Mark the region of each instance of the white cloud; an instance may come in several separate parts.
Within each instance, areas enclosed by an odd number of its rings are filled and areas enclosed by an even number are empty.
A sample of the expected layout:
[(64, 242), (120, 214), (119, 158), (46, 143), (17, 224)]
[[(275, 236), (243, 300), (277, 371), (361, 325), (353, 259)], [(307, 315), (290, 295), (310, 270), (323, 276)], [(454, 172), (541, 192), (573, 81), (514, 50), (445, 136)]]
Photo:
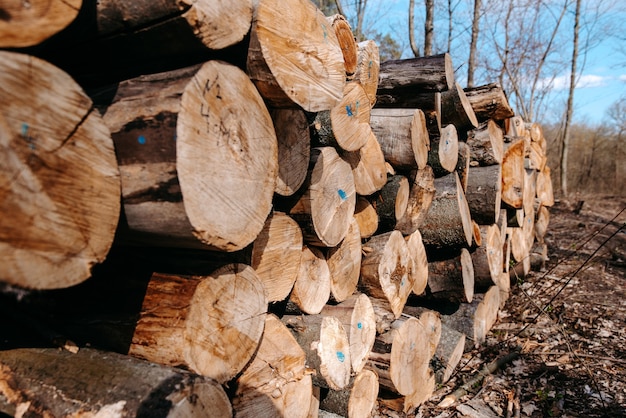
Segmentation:
[[(604, 87), (615, 77), (607, 76), (602, 76), (590, 74), (591, 75), (580, 75), (577, 81), (576, 88), (585, 88)], [(558, 76), (551, 80), (544, 80), (544, 86), (550, 85), (555, 90), (564, 90), (569, 88), (570, 78), (570, 74)], [(626, 81), (626, 75), (620, 76), (620, 80)]]
[(619, 76), (618, 79), (621, 81), (626, 82), (626, 74), (623, 74)]

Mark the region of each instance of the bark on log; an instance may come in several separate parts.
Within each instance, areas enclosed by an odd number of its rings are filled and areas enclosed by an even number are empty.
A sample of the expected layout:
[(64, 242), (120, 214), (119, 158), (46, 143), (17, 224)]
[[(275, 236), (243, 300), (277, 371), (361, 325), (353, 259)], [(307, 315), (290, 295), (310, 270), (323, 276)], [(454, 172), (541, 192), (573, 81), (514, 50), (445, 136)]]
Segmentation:
[(398, 94), (401, 95), (409, 95), (416, 92), (441, 92), (453, 88), (454, 84), (454, 72), (451, 59), (449, 54), (446, 53), (438, 55), (398, 60), (389, 60), (380, 64), (379, 81), (377, 96)]
[(318, 314), (329, 300), (331, 287), (331, 275), (329, 267), (325, 257), (321, 250), (317, 248), (304, 245), (302, 249), (302, 260), (298, 274), (289, 299), (296, 304), (302, 312), (309, 314)]
[(435, 177), (443, 177), (454, 171), (458, 162), (459, 142), (457, 131), (454, 125), (450, 124), (443, 127), (440, 132), (440, 136), (431, 138), (431, 145), (428, 157), (428, 165), (432, 167)]
[(502, 130), (491, 118), (485, 122), (481, 123), (477, 128), (473, 129), (468, 132), (467, 144), (470, 146), (472, 162), (481, 166), (501, 164), (504, 150), (504, 135)]
[(501, 278), (503, 258), (502, 250), (503, 246), (499, 227), (494, 224), (490, 225), (484, 225), (480, 226), (480, 233), (482, 237), (482, 245), (474, 249), (471, 253), (472, 262), (474, 270), (474, 288), (476, 293), (482, 293), (495, 284), (499, 285)]
[(381, 146), (386, 161), (398, 170), (424, 169), (428, 161), (428, 154), (430, 147), (430, 141), (424, 114), (420, 109), (373, 108), (371, 112), (370, 122), (372, 130)]
[(525, 146), (524, 141), (520, 139), (510, 144), (504, 153), (502, 161), (502, 190), (501, 199), (503, 203), (514, 209), (522, 209), (524, 192), (524, 150)]
[(459, 255), (453, 257), (448, 259), (428, 262), (428, 296), (448, 300), (455, 302), (471, 302), (474, 294), (474, 272), (472, 258), (469, 252), (466, 248), (461, 248)]
[(455, 170), (459, 176), (462, 188), (465, 194), (467, 192), (469, 172), (470, 166), (470, 149), (468, 145), (464, 142), (458, 142), (458, 158)]
[(413, 288), (412, 263), (412, 259), (407, 245), (400, 231), (395, 230), (386, 233), (374, 236), (363, 245), (364, 254), (361, 265), (361, 274), (359, 286), (363, 292), (371, 296), (387, 300), (391, 304), (391, 309), (395, 315), (399, 316)]
[(61, 31), (74, 21), (82, 5), (82, 0), (73, 0), (65, 2), (42, 0), (35, 0), (27, 3), (15, 2), (3, 4), (2, 9), (3, 19), (0, 20), (0, 48), (14, 48), (27, 47), (39, 44)]
[(215, 271), (210, 277), (183, 277), (154, 274), (150, 282), (143, 303), (140, 317), (136, 325), (129, 351), (130, 355), (161, 364), (186, 367), (195, 372), (212, 378), (221, 383), (227, 382), (236, 376), (250, 360), (258, 346), (263, 331), (267, 304), (262, 283), (252, 268), (241, 264), (231, 264)]
[(204, 62), (211, 59), (223, 59), (243, 66), (241, 56), (245, 57), (248, 42), (242, 42), (251, 27), (252, 11), (252, 0), (223, 1), (204, 0), (196, 1), (162, 1), (157, 3), (147, 0), (136, 1), (130, 4), (113, 0), (95, 2), (83, 2), (81, 10), (72, 25), (55, 37), (37, 47), (35, 54), (65, 69), (82, 85), (88, 87), (97, 87), (146, 74), (168, 71)]
[(280, 319), (290, 330), (306, 354), (307, 366), (315, 371), (312, 378), (315, 385), (335, 390), (341, 390), (348, 384), (351, 370), (350, 347), (347, 333), (340, 321), (336, 317), (319, 315), (285, 315)]
[(381, 189), (369, 198), (377, 213), (378, 217), (378, 233), (387, 232), (395, 228), (398, 221), (405, 215), (408, 204), (410, 189), (408, 180), (405, 176), (399, 175), (387, 176), (387, 183)]
[(278, 172), (275, 193), (284, 196), (291, 196), (301, 187), (306, 178), (308, 165), (310, 158), (310, 135), (308, 122), (304, 111), (300, 109), (272, 109), (270, 112), (275, 130), (278, 144)]
[(83, 348), (74, 354), (67, 351), (48, 348), (23, 348), (0, 351), (0, 373), (3, 383), (0, 388), (0, 411), (13, 416), (171, 416), (201, 416), (232, 417), (232, 408), (226, 393), (217, 382), (180, 369), (158, 365), (115, 353)]
[(472, 240), (472, 230), (470, 210), (457, 174), (454, 172), (446, 176), (435, 179), (434, 184), (436, 192), (429, 210), (420, 228), (424, 245), (432, 250), (465, 247), (471, 246)]
[(351, 222), (345, 237), (338, 246), (329, 249), (326, 256), (326, 260), (330, 274), (330, 287), (331, 297), (337, 302), (341, 302), (347, 299), (356, 291), (360, 274), (360, 269), (362, 256), (361, 235), (359, 223), (355, 217)]
[(357, 44), (358, 49), (357, 62), (357, 68), (353, 79), (360, 82), (364, 89), (369, 99), (371, 108), (376, 102), (376, 94), (378, 87), (380, 64), (379, 49), (377, 43), (372, 40), (365, 40)]
[(433, 171), (429, 165), (423, 169), (413, 171), (409, 177), (410, 185), (409, 197), (405, 214), (396, 224), (396, 229), (400, 230), (404, 235), (409, 235), (416, 231), (422, 224), (426, 218), (436, 192), (434, 183), (435, 179)]
[(330, 247), (338, 245), (346, 235), (354, 214), (356, 194), (354, 178), (350, 164), (340, 158), (335, 149), (331, 147), (320, 147), (312, 149), (309, 171), (304, 186), (304, 192), (294, 206), (290, 208), (289, 213), (302, 227), (305, 242)]
[(259, 234), (252, 244), (251, 249), (251, 254), (249, 263), (256, 273), (263, 284), (268, 302), (274, 302), (283, 300), (289, 295), (299, 274), (303, 262), (302, 255), (303, 237), (299, 225), (290, 217), (284, 213), (278, 212), (272, 212), (268, 218)]
[(339, 43), (342, 52), (345, 71), (347, 79), (352, 79), (357, 69), (357, 55), (358, 49), (356, 41), (350, 25), (346, 18), (340, 14), (336, 14), (328, 17), (326, 17), (334, 31)]
[(274, 314), (268, 314), (266, 318), (263, 337), (253, 358), (236, 381), (236, 387), (232, 402), (236, 417), (259, 417), (274, 416), (307, 418), (309, 409), (302, 407), (311, 403), (312, 393), (312, 380), (306, 369), (306, 355), (287, 327)]
[(272, 207), (278, 167), (277, 154), (277, 141), (270, 115), (262, 99), (246, 75), (234, 66), (219, 61), (209, 61), (203, 65), (129, 80), (119, 84), (112, 104), (105, 106), (103, 119), (112, 132), (122, 176), (122, 191), (126, 223), (123, 240), (155, 245), (207, 248), (225, 251), (236, 251), (250, 244), (260, 232)]
[(263, 97), (274, 107), (292, 107), (299, 106), (310, 112), (329, 110), (341, 99), (346, 76), (342, 51), (334, 31), (324, 15), (313, 3), (306, 0), (296, 0), (288, 3), (278, 0), (260, 0), (254, 12), (247, 63), (247, 72)]
[(459, 83), (455, 82), (449, 89), (441, 93), (441, 115), (443, 124), (453, 124), (464, 139), (466, 131), (478, 127), (478, 122), (471, 104)]
[(411, 274), (413, 279), (413, 285), (412, 292), (417, 295), (423, 294), (428, 284), (428, 264), (426, 252), (422, 239), (421, 234), (418, 229), (405, 238), (412, 260)]
[(471, 218), (476, 221), (479, 225), (489, 225), (497, 222), (499, 218), (501, 209), (502, 189), (502, 168), (499, 164), (480, 167), (471, 167), (468, 176), (468, 186), (466, 192), (466, 196), (470, 212)]
[(353, 373), (359, 373), (363, 369), (366, 363), (370, 352), (373, 346), (376, 334), (376, 317), (369, 297), (364, 294), (354, 294), (349, 298), (342, 302), (336, 305), (327, 305), (322, 309), (321, 314), (325, 316), (332, 316), (337, 318), (342, 324), (348, 335), (350, 351), (350, 359)]
[(492, 83), (476, 87), (464, 89), (466, 95), (474, 110), (478, 121), (482, 123), (490, 119), (497, 121), (505, 120), (514, 116), (514, 113), (510, 106), (505, 92), (499, 84)]
[(372, 203), (364, 196), (358, 196), (357, 198), (354, 217), (359, 225), (359, 229), (362, 239), (370, 238), (378, 229), (378, 215)]
[(377, 400), (379, 389), (378, 377), (375, 372), (368, 370), (363, 370), (352, 377), (348, 385), (342, 391), (329, 391), (320, 403), (320, 408), (324, 410), (337, 414), (343, 417), (352, 418), (368, 417), (372, 414)]
[(105, 259), (112, 245), (120, 213), (120, 176), (110, 132), (82, 88), (63, 71), (42, 60), (28, 55), (5, 51), (0, 53), (0, 136), (2, 140), (1, 166), (2, 200), (0, 207), (4, 215), (0, 224), (0, 280), (20, 287), (46, 289), (69, 287), (84, 281), (90, 276), (92, 267)]
[(357, 151), (351, 152), (342, 151), (341, 154), (342, 158), (349, 163), (352, 169), (356, 193), (365, 196), (371, 195), (381, 189), (387, 183), (387, 167), (383, 153), (374, 133), (370, 131), (367, 137), (367, 143)]

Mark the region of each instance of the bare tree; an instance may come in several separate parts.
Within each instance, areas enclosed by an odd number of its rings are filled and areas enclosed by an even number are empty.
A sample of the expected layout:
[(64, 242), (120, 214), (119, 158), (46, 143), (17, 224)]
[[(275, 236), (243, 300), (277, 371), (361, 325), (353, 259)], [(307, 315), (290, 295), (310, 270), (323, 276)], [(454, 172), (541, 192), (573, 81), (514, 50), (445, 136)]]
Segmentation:
[(433, 51), (434, 21), (434, 0), (425, 0), (425, 12), (424, 41), (424, 55), (427, 56), (432, 55)]
[(467, 69), (468, 76), (467, 87), (474, 87), (474, 74), (476, 62), (476, 57), (477, 45), (479, 30), (479, 24), (481, 12), (482, 0), (474, 0), (474, 7), (472, 24), (471, 37), (469, 56), (468, 63), (468, 71)]
[(408, 21), (409, 39), (410, 47), (415, 57), (420, 57), (419, 48), (416, 42), (415, 37), (414, 30), (414, 0), (409, 0), (409, 12)]

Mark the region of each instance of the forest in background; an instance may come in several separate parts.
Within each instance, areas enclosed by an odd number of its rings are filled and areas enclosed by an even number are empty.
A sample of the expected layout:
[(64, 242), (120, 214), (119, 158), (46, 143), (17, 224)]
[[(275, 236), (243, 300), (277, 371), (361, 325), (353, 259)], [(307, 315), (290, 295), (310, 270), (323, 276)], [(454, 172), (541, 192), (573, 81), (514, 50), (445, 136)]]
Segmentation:
[[(381, 61), (447, 52), (451, 55), (457, 80), (464, 88), (496, 82), (503, 87), (515, 112), (528, 122), (539, 122), (548, 141), (548, 163), (551, 168), (555, 192), (561, 195), (588, 194), (603, 194), (626, 195), (626, 147), (624, 139), (626, 132), (626, 92), (611, 104), (600, 122), (590, 122), (584, 115), (575, 113), (578, 104), (575, 89), (583, 80), (582, 74), (590, 59), (591, 53), (602, 41), (613, 40), (611, 54), (618, 55), (622, 67), (626, 64), (625, 36), (620, 25), (626, 12), (626, 5), (619, 2), (568, 0), (514, 0), (507, 2), (495, 0), (396, 1), (358, 0), (313, 0), (326, 15), (340, 13), (348, 19), (357, 40), (374, 39), (380, 47)], [(562, 74), (568, 71), (569, 76), (564, 87)]]

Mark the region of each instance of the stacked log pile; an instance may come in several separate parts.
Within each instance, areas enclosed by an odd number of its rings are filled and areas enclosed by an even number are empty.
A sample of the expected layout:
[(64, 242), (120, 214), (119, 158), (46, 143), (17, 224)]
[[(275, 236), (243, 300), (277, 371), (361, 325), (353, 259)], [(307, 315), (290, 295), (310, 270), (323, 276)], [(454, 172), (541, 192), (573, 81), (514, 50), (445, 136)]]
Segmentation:
[[(375, 41), (356, 42), (344, 17), (323, 15), (309, 0), (207, 1), (139, 3), (127, 8), (118, 2), (64, 2), (77, 12), (72, 15), (31, 2), (40, 15), (15, 7), (0, 24), (0, 95), (0, 131), (2, 139), (3, 217), (0, 230), (0, 279), (3, 283), (0, 411), (13, 415), (34, 414), (172, 414), (224, 416), (316, 417), (320, 408), (350, 417), (369, 416), (378, 405), (410, 413), (451, 377), (465, 350), (482, 345), (517, 277), (541, 266), (547, 256), (545, 237), (553, 198), (542, 127), (515, 116), (500, 85), (492, 84), (464, 90), (455, 79), (449, 54), (380, 63)], [(24, 26), (50, 30), (26, 38)]]

